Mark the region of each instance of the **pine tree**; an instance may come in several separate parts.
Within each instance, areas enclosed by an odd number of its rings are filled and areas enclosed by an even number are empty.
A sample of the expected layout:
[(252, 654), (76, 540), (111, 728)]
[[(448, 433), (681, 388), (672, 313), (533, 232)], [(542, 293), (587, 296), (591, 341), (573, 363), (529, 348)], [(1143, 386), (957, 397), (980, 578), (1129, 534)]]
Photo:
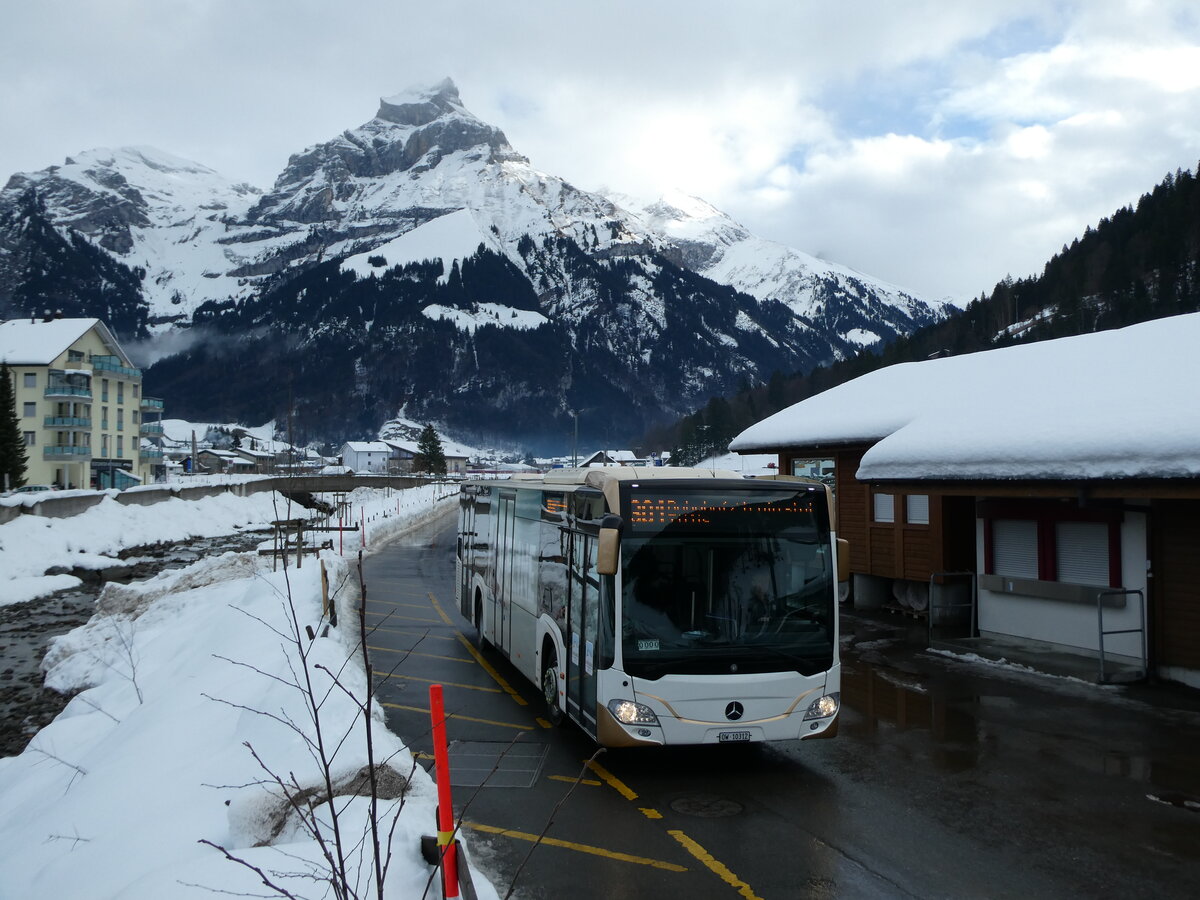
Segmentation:
[(422, 431), (418, 438), (417, 453), (413, 461), (414, 471), (442, 474), (446, 474), (446, 463), (443, 446), (437, 433), (431, 424), (427, 424)]
[(10, 369), (6, 363), (0, 363), (0, 488), (3, 488), (6, 476), (9, 490), (24, 485), (28, 461), (16, 407), (15, 391)]

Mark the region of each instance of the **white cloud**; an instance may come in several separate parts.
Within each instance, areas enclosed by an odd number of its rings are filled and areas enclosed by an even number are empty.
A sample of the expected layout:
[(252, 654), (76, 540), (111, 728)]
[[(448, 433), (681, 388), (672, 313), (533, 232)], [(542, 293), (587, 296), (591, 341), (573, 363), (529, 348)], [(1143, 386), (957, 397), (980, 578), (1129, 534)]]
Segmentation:
[(739, 4), (671, 0), (581, 5), (542, 0), (512, 6), (458, 0), (424, 7), (370, 0), (334, 9), (319, 0), (64, 1), (10, 5), (0, 39), (1, 174), (44, 167), (84, 148), (149, 143), (267, 188), (290, 154), (371, 118), (378, 99), (408, 85), (453, 76), (469, 109), (501, 128), (534, 165), (579, 184), (647, 194), (672, 187), (706, 197), (764, 235), (932, 295), (975, 296), (1006, 274), (1029, 275), (1086, 226), (1152, 188), (1165, 172), (1192, 165), (1200, 154), (1200, 20), (1192, 2), (1120, 0), (989, 0), (972, 4), (864, 2), (846, 5), (760, 0)]

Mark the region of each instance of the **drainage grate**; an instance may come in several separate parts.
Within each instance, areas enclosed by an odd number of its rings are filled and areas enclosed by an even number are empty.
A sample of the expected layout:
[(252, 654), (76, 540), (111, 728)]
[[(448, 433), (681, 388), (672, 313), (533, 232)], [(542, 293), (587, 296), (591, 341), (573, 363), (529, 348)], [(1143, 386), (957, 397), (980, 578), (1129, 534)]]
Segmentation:
[(691, 816), (705, 818), (716, 818), (733, 816), (742, 812), (744, 808), (741, 804), (728, 799), (706, 794), (699, 794), (678, 798), (670, 802), (670, 808), (676, 812)]
[(477, 787), (486, 783), (486, 787), (529, 788), (535, 784), (544, 762), (548, 749), (548, 744), (529, 744), (497, 742), (458, 741), (449, 746), (449, 757), (452, 785), (459, 787)]

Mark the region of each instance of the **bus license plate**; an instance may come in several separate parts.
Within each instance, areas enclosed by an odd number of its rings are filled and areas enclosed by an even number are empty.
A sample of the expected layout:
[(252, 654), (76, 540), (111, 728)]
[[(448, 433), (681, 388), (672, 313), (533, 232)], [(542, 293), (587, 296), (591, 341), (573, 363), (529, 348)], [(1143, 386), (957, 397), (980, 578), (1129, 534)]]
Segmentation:
[(748, 731), (724, 731), (718, 733), (718, 742), (747, 742), (751, 740), (751, 733)]

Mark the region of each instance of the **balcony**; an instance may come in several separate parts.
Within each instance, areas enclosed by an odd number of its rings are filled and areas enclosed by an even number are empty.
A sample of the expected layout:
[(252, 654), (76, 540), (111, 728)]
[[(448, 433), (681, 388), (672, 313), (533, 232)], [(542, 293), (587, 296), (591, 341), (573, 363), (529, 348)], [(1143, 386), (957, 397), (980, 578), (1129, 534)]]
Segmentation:
[(92, 426), (92, 421), (90, 418), (82, 417), (49, 416), (44, 418), (44, 427), (49, 428), (74, 428), (90, 430)]
[(140, 408), (147, 411), (162, 411), (164, 407), (164, 402), (162, 399), (149, 397), (141, 397)]
[(79, 397), (92, 398), (92, 392), (90, 384), (74, 384), (63, 381), (51, 379), (44, 392), (45, 398), (60, 397)]
[(161, 422), (143, 422), (140, 426), (140, 435), (153, 435), (160, 436), (164, 434), (163, 426)]
[(164, 451), (160, 449), (154, 448), (149, 449), (143, 448), (138, 451), (141, 461), (161, 461), (164, 456)]
[(143, 372), (139, 369), (122, 365), (119, 358), (115, 356), (101, 355), (93, 355), (90, 360), (93, 367), (96, 371), (104, 371), (111, 372), (129, 377), (141, 377)]
[(65, 460), (80, 461), (91, 458), (92, 454), (90, 446), (64, 445), (48, 445), (43, 448), (43, 458), (47, 460)]

